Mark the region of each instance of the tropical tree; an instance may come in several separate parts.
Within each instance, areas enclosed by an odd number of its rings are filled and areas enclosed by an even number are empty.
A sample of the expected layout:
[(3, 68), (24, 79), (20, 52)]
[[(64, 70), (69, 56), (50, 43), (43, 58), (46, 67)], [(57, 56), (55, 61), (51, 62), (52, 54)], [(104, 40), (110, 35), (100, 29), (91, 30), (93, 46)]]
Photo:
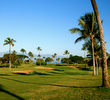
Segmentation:
[(56, 61), (59, 62), (60, 60), (60, 58), (57, 58)]
[(31, 51), (28, 53), (28, 54), (30, 58), (31, 62), (32, 65), (32, 59), (34, 56)]
[(45, 62), (45, 57), (43, 57), (43, 58)]
[[(39, 46), (37, 49), (39, 52), (39, 56), (38, 54), (39, 60), (41, 56), (40, 55), (40, 51), (42, 51), (42, 50)], [(40, 67), (41, 65), (41, 60), (40, 62)]]
[(14, 49), (12, 53), (12, 54), (16, 54), (17, 53)]
[(99, 13), (97, 5), (95, 1), (96, 0), (91, 0), (91, 1), (93, 8), (94, 11), (96, 16), (98, 25), (99, 25), (100, 38), (102, 53), (102, 60), (103, 58), (102, 63), (103, 63), (102, 70), (102, 86), (105, 87), (109, 87), (108, 73), (107, 64), (106, 54), (105, 43), (104, 38), (102, 25)]
[(12, 43), (17, 41), (13, 39), (9, 38), (11, 37), (6, 37), (8, 38), (3, 41), (6, 42), (2, 45), (8, 45), (9, 43), (9, 53), (10, 57), (9, 66), (10, 71), (11, 69), (11, 45), (13, 48), (14, 44)]
[[(57, 54), (55, 52), (54, 54), (54, 58), (55, 58)], [(54, 59), (54, 61), (55, 61), (55, 60)]]
[(54, 60), (52, 58), (48, 57), (45, 59), (45, 62), (52, 62)]
[[(55, 58), (54, 54), (53, 56), (52, 54), (52, 58)], [(53, 59), (53, 61), (54, 61), (54, 60)]]
[(86, 61), (85, 52), (86, 48), (84, 46), (80, 49), (83, 50), (84, 50), (84, 57), (85, 67), (86, 69)]
[(79, 24), (81, 28), (74, 28), (70, 29), (71, 33), (79, 33), (80, 35), (80, 37), (76, 39), (75, 43), (76, 43), (84, 39), (85, 40), (90, 39), (92, 44), (92, 48), (93, 60), (93, 75), (95, 75), (95, 66), (94, 51), (94, 46), (93, 42), (95, 38), (99, 39), (99, 31), (97, 23), (95, 14), (93, 13), (86, 13), (83, 17), (82, 15), (78, 21), (79, 22), (78, 26)]
[[(99, 63), (100, 61), (101, 48), (99, 44), (99, 40), (98, 42), (95, 38), (93, 44), (94, 42), (94, 57), (96, 58), (94, 58), (96, 61), (97, 68), (96, 75), (98, 75), (98, 68), (99, 70), (98, 63), (98, 57), (99, 59)], [(86, 48), (88, 51), (89, 55), (87, 56), (93, 56), (92, 53), (92, 45), (90, 40), (86, 41), (83, 45), (83, 48)]]
[(65, 50), (64, 54), (62, 54), (67, 56), (67, 67), (69, 64), (69, 62), (68, 59), (69, 61), (68, 57), (69, 53), (68, 50)]
[(24, 64), (24, 53), (26, 53), (26, 50), (22, 48), (22, 49), (19, 51), (23, 53), (23, 66)]

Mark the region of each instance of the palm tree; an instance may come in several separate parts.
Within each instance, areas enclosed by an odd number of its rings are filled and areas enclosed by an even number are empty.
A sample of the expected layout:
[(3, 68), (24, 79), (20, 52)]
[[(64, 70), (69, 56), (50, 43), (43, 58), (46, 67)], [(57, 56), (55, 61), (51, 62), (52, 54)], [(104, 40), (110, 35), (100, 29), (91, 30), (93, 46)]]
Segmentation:
[[(97, 59), (99, 58), (100, 61), (101, 48), (99, 44), (99, 40), (98, 42), (95, 38), (93, 44), (94, 42), (94, 57), (96, 58), (94, 58), (96, 61), (97, 68), (96, 75), (98, 75), (98, 63)], [(90, 40), (86, 41), (83, 45), (83, 47), (87, 49), (89, 54), (89, 56), (93, 56), (92, 53), (92, 45)]]
[(68, 50), (65, 50), (64, 54), (62, 54), (67, 56), (67, 67), (69, 64), (69, 60), (68, 62), (69, 58), (68, 60), (68, 54), (69, 54)]
[(80, 49), (83, 50), (84, 50), (84, 57), (85, 67), (86, 69), (86, 63), (85, 52), (86, 48), (84, 46)]
[[(55, 58), (55, 56), (54, 55), (52, 55), (52, 58)], [(53, 62), (53, 63), (55, 63)], [(54, 61), (54, 60), (53, 60)]]
[(87, 13), (83, 16), (80, 16), (82, 17), (78, 20), (79, 22), (78, 26), (79, 24), (81, 28), (82, 29), (78, 28), (74, 28), (70, 29), (71, 33), (78, 33), (76, 32), (80, 33), (81, 36), (80, 37), (76, 39), (75, 43), (77, 43), (77, 42), (82, 40), (85, 39), (83, 40), (90, 39), (91, 40), (92, 46), (93, 60), (93, 75), (95, 75), (95, 66), (94, 51), (94, 46), (93, 42), (95, 38), (99, 39), (99, 33), (98, 26), (96, 20), (95, 14), (93, 13)]
[(12, 54), (16, 54), (17, 53), (14, 49), (12, 53)]
[(13, 39), (10, 39), (10, 37), (6, 37), (8, 38), (3, 41), (6, 42), (2, 45), (8, 45), (9, 43), (9, 53), (10, 57), (9, 64), (9, 68), (11, 71), (11, 44), (13, 48), (14, 44), (12, 43), (17, 41)]
[[(32, 56), (33, 58), (34, 56), (31, 51), (27, 54), (30, 56), (30, 61), (31, 59), (32, 60)], [(31, 62), (31, 66), (32, 65), (32, 61)]]
[(100, 38), (102, 53), (102, 60), (103, 58), (102, 62), (103, 60), (102, 74), (102, 86), (105, 87), (109, 87), (108, 73), (107, 64), (106, 54), (105, 43), (104, 38), (102, 25), (100, 17), (98, 10), (97, 4), (96, 4), (95, 0), (91, 0), (91, 1), (93, 8), (94, 11), (96, 16), (98, 25), (99, 25)]
[(22, 49), (19, 51), (23, 53), (23, 66), (24, 64), (24, 53), (26, 53), (26, 50), (22, 48)]
[[(54, 54), (54, 58), (55, 58), (57, 54), (55, 52)], [(54, 59), (54, 61), (55, 61), (55, 60)]]
[(59, 62), (60, 60), (60, 58), (55, 59)]
[(44, 61), (45, 63), (45, 57), (43, 57)]
[[(41, 56), (40, 55), (40, 51), (42, 51), (42, 50), (39, 46), (37, 49), (39, 52), (39, 57), (38, 55), (39, 59), (39, 61)], [(40, 62), (40, 67), (41, 65), (41, 60)]]

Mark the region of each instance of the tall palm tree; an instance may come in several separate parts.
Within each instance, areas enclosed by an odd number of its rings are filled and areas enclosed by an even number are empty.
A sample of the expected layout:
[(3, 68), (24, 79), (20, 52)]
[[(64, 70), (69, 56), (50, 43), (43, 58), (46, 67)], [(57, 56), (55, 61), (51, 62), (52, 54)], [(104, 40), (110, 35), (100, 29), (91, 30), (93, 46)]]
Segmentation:
[[(32, 59), (34, 56), (31, 51), (28, 53), (28, 54), (30, 58), (30, 60), (33, 60)], [(31, 65), (32, 65), (32, 61), (31, 61)]]
[(40, 50), (41, 51), (43, 50), (39, 47), (36, 49), (39, 51), (39, 55), (40, 65), (41, 67), (41, 63), (40, 56), (41, 58), (40, 54)]
[(105, 43), (104, 38), (102, 25), (99, 13), (97, 5), (95, 1), (96, 0), (91, 0), (91, 1), (93, 8), (94, 11), (96, 16), (98, 25), (99, 25), (100, 38), (102, 53), (102, 60), (103, 58), (102, 62), (103, 60), (102, 74), (102, 86), (105, 87), (109, 87), (108, 73), (107, 64), (106, 54)]
[[(54, 55), (52, 55), (52, 58), (55, 58), (55, 56)], [(53, 62), (53, 63), (55, 63)], [(54, 60), (53, 60), (54, 61)]]
[(17, 41), (13, 39), (10, 39), (10, 37), (6, 37), (8, 38), (3, 41), (6, 42), (2, 45), (8, 45), (9, 43), (9, 53), (10, 57), (9, 64), (9, 68), (11, 71), (11, 45), (13, 48), (14, 44), (12, 43)]
[(94, 38), (100, 39), (99, 38), (99, 33), (98, 26), (96, 21), (96, 17), (94, 13), (86, 13), (84, 16), (80, 16), (82, 17), (78, 20), (79, 22), (78, 26), (79, 24), (81, 28), (74, 28), (70, 29), (71, 33), (78, 33), (76, 32), (80, 33), (80, 37), (76, 39), (75, 43), (76, 43), (82, 40), (82, 39), (87, 40), (85, 39), (90, 39), (92, 44), (92, 48), (93, 58), (93, 75), (95, 75), (95, 66), (94, 51), (94, 43), (93, 45)]
[(59, 62), (60, 60), (60, 58), (55, 59)]
[(24, 64), (24, 53), (26, 53), (26, 50), (22, 48), (22, 49), (19, 51), (23, 53), (23, 66)]
[[(54, 58), (55, 58), (57, 54), (55, 52), (54, 54)], [(55, 60), (54, 59), (54, 61), (55, 61)]]
[(86, 69), (86, 63), (85, 52), (86, 48), (84, 46), (80, 49), (83, 50), (84, 50), (84, 57), (85, 67)]
[(44, 61), (45, 63), (45, 57), (43, 57)]
[(17, 53), (14, 49), (12, 53), (12, 54), (16, 54)]
[[(97, 68), (96, 75), (98, 75), (98, 63), (97, 59), (99, 58), (100, 60), (101, 48), (99, 44), (99, 40), (98, 42), (95, 38), (94, 40), (94, 57), (96, 58), (94, 58), (96, 61)], [(90, 40), (86, 41), (83, 45), (83, 47), (84, 47), (88, 50), (89, 56), (93, 56), (92, 53), (92, 45)]]
[(69, 62), (68, 59), (69, 61), (68, 57), (69, 53), (68, 50), (65, 50), (64, 54), (62, 54), (67, 56), (67, 67), (69, 64)]

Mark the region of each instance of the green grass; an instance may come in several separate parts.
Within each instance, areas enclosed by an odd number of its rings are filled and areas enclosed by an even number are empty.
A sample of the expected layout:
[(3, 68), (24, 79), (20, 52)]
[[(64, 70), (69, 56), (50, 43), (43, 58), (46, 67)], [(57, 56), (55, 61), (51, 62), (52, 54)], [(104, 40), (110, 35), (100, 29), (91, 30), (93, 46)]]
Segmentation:
[[(8, 68), (0, 68), (0, 100), (24, 100), (22, 99), (29, 100), (109, 100), (110, 98), (110, 88), (106, 88), (100, 87), (102, 83), (101, 76), (102, 78), (101, 73), (97, 76), (93, 76), (91, 70), (87, 70), (87, 69), (82, 70), (70, 67), (64, 66), (55, 66), (47, 65), (46, 67), (56, 68), (54, 70), (52, 69), (38, 69), (34, 68), (37, 67), (34, 63), (33, 66), (26, 64), (25, 67), (21, 66), (20, 66), (17, 68), (12, 68), (10, 72)], [(35, 70), (32, 73), (23, 75), (24, 74), (15, 74), (11, 72), (14, 71), (19, 71), (22, 70)], [(79, 65), (79, 67), (82, 67), (82, 65)], [(109, 69), (109, 73), (110, 75), (110, 71)]]

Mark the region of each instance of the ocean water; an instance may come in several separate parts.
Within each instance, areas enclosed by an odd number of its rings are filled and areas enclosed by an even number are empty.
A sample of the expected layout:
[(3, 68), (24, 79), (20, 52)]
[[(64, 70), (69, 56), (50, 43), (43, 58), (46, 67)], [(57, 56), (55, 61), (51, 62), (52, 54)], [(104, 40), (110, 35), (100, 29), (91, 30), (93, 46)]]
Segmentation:
[[(46, 62), (49, 63), (55, 63), (53, 64), (58, 63), (62, 63), (60, 62)], [(33, 61), (33, 63), (36, 63), (36, 61)]]

